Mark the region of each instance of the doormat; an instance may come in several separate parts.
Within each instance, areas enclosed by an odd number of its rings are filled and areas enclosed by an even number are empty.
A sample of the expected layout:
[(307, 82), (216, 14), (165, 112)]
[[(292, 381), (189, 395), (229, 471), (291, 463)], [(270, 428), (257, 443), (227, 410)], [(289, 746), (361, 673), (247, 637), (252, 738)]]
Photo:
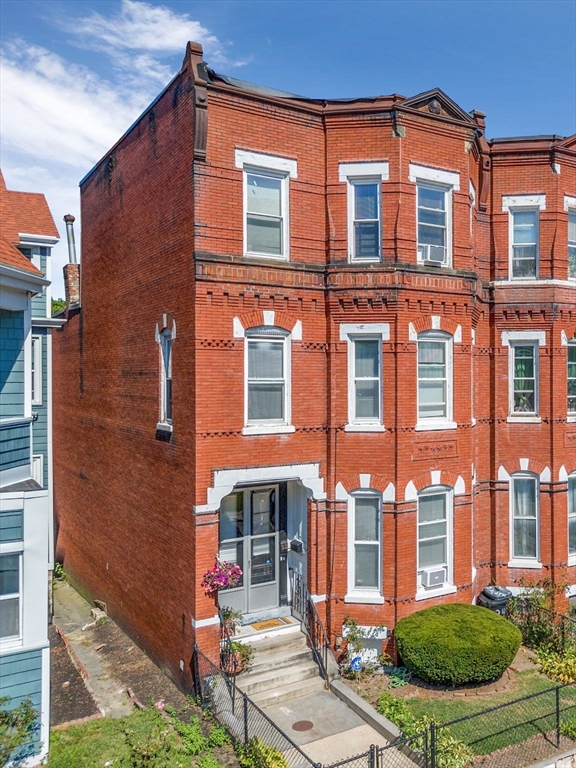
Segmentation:
[(267, 620), (253, 623), (251, 626), (255, 631), (261, 631), (281, 627), (287, 624), (290, 624), (290, 622), (279, 618), (276, 618)]

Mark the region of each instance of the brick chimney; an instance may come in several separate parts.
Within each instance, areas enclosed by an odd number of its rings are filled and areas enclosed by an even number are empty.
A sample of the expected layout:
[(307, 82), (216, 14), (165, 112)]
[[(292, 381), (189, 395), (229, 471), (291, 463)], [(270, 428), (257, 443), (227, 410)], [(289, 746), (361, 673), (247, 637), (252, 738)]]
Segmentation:
[(69, 259), (69, 263), (63, 267), (66, 305), (67, 309), (76, 308), (80, 307), (80, 265), (77, 261), (73, 225), (75, 218), (72, 214), (64, 215), (64, 221), (66, 225)]

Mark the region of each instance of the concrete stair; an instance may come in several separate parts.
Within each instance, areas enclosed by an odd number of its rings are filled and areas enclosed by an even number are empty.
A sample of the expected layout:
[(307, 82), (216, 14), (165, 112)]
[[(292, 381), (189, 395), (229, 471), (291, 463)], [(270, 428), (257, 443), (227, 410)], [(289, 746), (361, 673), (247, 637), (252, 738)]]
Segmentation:
[(324, 689), (324, 682), (319, 673), (319, 669), (306, 642), (306, 636), (299, 630), (290, 634), (280, 634), (250, 643), (254, 650), (254, 658), (249, 670), (242, 673), (236, 678), (237, 685), (247, 694), (252, 701), (262, 708)]

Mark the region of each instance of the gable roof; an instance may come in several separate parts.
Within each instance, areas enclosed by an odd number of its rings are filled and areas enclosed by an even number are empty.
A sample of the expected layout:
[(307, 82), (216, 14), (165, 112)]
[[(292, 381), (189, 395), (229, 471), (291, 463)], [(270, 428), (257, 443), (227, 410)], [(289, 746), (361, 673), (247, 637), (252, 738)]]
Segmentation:
[(4, 238), (0, 236), (0, 264), (1, 264), (41, 276), (42, 272), (25, 256), (13, 245)]
[(433, 89), (413, 96), (402, 101), (399, 105), (402, 108), (406, 108), (437, 116), (465, 122), (470, 124), (476, 126), (476, 122), (470, 114), (466, 112), (439, 88)]
[(59, 238), (59, 234), (44, 195), (40, 193), (18, 192), (7, 189), (3, 175), (0, 169), (0, 227), (2, 231), (2, 236), (10, 243), (16, 244), (20, 242), (19, 233), (31, 234)]

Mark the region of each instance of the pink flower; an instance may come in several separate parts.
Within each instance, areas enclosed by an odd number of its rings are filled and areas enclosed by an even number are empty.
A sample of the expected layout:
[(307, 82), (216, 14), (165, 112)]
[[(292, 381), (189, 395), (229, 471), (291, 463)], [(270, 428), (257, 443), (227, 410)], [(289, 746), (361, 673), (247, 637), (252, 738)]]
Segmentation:
[(165, 703), (162, 699), (156, 702), (155, 701), (155, 706), (159, 711), (163, 711), (165, 708)]

